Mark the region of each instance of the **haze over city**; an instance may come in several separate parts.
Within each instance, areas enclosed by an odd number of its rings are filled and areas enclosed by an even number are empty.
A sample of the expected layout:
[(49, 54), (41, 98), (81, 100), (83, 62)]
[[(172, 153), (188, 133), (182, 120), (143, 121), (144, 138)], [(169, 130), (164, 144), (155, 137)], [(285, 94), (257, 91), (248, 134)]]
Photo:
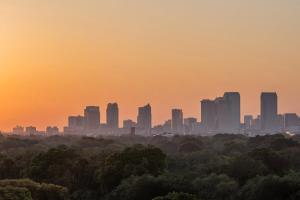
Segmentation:
[(159, 124), (170, 118), (172, 108), (182, 108), (186, 117), (197, 117), (200, 121), (200, 100), (208, 98), (212, 99), (228, 91), (238, 91), (241, 95), (241, 114), (260, 114), (260, 92), (265, 91), (275, 91), (279, 94), (278, 113), (300, 112), (300, 88), (299, 84), (300, 62), (300, 28), (299, 24), (300, 12), (300, 2), (295, 0), (284, 1), (276, 0), (268, 0), (240, 1), (236, 0), (206, 1), (191, 0), (187, 1), (173, 0), (157, 1), (136, 0), (114, 1), (73, 1), (69, 0), (51, 1), (30, 0), (26, 1), (2, 0), (0, 4), (0, 112), (0, 129), (6, 131), (19, 124), (25, 126), (33, 125), (43, 129), (50, 124), (61, 128), (67, 124), (67, 116), (80, 114), (86, 105), (99, 105), (103, 116), (100, 120), (105, 121), (105, 110), (108, 102), (118, 102), (120, 109), (120, 121), (124, 119), (136, 119), (137, 107), (150, 103), (152, 107), (153, 124)]

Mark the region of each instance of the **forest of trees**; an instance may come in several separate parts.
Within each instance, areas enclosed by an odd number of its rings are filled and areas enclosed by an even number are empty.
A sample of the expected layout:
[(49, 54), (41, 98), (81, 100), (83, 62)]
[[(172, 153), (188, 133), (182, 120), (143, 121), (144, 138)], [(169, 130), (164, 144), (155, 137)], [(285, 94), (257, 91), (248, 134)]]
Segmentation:
[(241, 135), (218, 134), (212, 137), (186, 136), (165, 137), (161, 136), (151, 137), (129, 136), (97, 138), (72, 136), (33, 137), (9, 136), (0, 135), (0, 199), (9, 200), (300, 200), (300, 137), (280, 134), (265, 136), (248, 137)]

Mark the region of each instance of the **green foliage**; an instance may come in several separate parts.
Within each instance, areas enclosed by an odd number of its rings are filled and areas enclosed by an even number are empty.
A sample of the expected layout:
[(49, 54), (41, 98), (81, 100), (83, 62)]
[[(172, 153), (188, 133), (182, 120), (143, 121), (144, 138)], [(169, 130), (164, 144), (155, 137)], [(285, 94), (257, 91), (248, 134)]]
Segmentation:
[(73, 165), (78, 157), (74, 150), (69, 148), (65, 146), (58, 146), (60, 147), (50, 149), (45, 153), (41, 153), (33, 159), (28, 169), (28, 175), (30, 178), (39, 182), (45, 182), (52, 183), (69, 187), (71, 187), (73, 177), (72, 176)]
[(232, 159), (232, 160), (225, 169), (225, 173), (234, 178), (241, 184), (245, 184), (248, 179), (254, 178), (257, 176), (266, 174), (267, 169), (261, 161), (253, 159), (253, 158), (246, 156), (240, 156), (238, 157)]
[(146, 137), (125, 135), (120, 137), (86, 137), (70, 136), (34, 137), (9, 136), (3, 135), (0, 139), (0, 199), (51, 200), (137, 200), (182, 199), (225, 200), (260, 200), (264, 199), (281, 200), (294, 200), (299, 199), (300, 165), (300, 155), (299, 136), (288, 137), (282, 134), (252, 137), (232, 134), (219, 134), (212, 137), (184, 136), (164, 137), (165, 136)]
[(290, 174), (280, 177), (276, 175), (271, 175), (263, 177), (258, 177), (249, 181), (241, 190), (239, 197), (240, 199), (249, 200), (264, 200), (268, 199), (277, 200), (296, 200), (300, 199), (300, 173), (290, 173)]
[(236, 181), (230, 178), (226, 175), (222, 174), (221, 175), (211, 174), (211, 175), (201, 178), (197, 178), (193, 183), (193, 185), (195, 189), (195, 191), (198, 191), (198, 195), (201, 199), (210, 200), (230, 200), (234, 199), (234, 195), (238, 190), (238, 185)]
[(107, 157), (107, 158), (98, 173), (98, 180), (104, 192), (110, 191), (120, 183), (122, 179), (124, 179), (133, 175), (138, 176), (145, 174), (150, 174), (156, 176), (162, 173), (165, 167), (165, 159), (166, 157), (164, 153), (159, 149), (151, 146), (145, 147), (141, 145), (138, 145), (124, 149), (122, 152), (115, 153)]
[(3, 199), (8, 200), (10, 199), (10, 196), (12, 196), (11, 199), (22, 199), (22, 198), (30, 200), (32, 199), (35, 200), (67, 200), (69, 199), (68, 195), (68, 191), (66, 188), (59, 186), (51, 184), (43, 184), (45, 183), (40, 184), (32, 181), (28, 179), (20, 179), (18, 180), (0, 180), (0, 197), (3, 196)]
[(3, 187), (0, 187), (0, 199), (3, 200), (33, 200), (31, 196), (31, 194), (29, 190), (25, 188), (22, 188), (7, 186)]
[(157, 197), (152, 200), (197, 200), (196, 196), (191, 194), (185, 193), (179, 192), (181, 193), (171, 192), (173, 193), (169, 193), (168, 195), (161, 197)]

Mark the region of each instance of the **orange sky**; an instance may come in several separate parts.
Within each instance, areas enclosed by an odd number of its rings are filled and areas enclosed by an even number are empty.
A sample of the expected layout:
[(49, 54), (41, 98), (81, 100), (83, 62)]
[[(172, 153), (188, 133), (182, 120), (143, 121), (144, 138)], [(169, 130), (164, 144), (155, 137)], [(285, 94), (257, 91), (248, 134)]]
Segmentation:
[(104, 123), (106, 104), (115, 101), (119, 103), (121, 119), (129, 118), (136, 119), (137, 107), (150, 102), (152, 106), (155, 124), (170, 118), (170, 109), (174, 107), (182, 108), (186, 117), (193, 116), (200, 118), (200, 99), (211, 98), (222, 95), (224, 91), (240, 91), (242, 99), (242, 114), (258, 114), (260, 91), (277, 91), (279, 96), (279, 112), (300, 112), (300, 87), (299, 83), (300, 65), (300, 0), (254, 0), (250, 1), (230, 0), (152, 0), (113, 0), (107, 1), (85, 0), (29, 0), (25, 1), (11, 0), (1, 0), (0, 8), (0, 130), (9, 130), (17, 124), (25, 126), (34, 125), (41, 129), (48, 125), (57, 125), (61, 127), (66, 124), (68, 115), (81, 114), (85, 105), (99, 105), (102, 113), (102, 121)]

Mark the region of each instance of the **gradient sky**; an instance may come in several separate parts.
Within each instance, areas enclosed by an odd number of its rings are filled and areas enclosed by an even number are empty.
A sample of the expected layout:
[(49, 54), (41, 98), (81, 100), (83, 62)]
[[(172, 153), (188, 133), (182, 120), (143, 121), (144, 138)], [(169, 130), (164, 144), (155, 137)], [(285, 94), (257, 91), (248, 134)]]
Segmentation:
[(57, 125), (61, 127), (66, 124), (68, 115), (81, 114), (85, 105), (99, 105), (101, 110), (101, 121), (104, 123), (106, 104), (115, 101), (119, 103), (121, 119), (129, 118), (136, 119), (137, 107), (150, 102), (152, 106), (155, 124), (170, 118), (170, 109), (174, 107), (182, 108), (186, 117), (193, 116), (200, 118), (200, 99), (211, 98), (222, 95), (224, 91), (238, 91), (242, 94), (242, 114), (258, 114), (260, 91), (277, 91), (279, 98), (279, 112), (300, 112), (300, 0), (165, 0), (25, 0), (0, 0), (0, 130), (9, 130), (17, 124), (25, 126), (34, 125), (41, 129), (48, 125)]

